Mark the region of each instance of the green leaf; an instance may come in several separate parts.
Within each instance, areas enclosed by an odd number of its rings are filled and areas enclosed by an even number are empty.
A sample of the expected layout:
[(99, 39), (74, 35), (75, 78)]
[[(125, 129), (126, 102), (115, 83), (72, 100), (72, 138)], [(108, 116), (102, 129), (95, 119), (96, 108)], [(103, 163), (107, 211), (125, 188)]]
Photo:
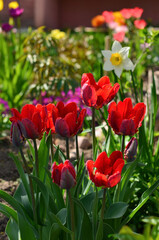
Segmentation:
[(38, 152), (39, 169), (39, 177), (42, 182), (46, 181), (45, 180), (46, 174), (46, 170), (44, 169), (48, 168), (49, 156), (49, 148), (51, 141), (51, 132), (49, 135), (46, 142), (46, 132), (43, 136), (42, 140), (41, 140)]
[(53, 223), (49, 234), (49, 240), (56, 240), (54, 239), (59, 240), (59, 234), (60, 236), (61, 229), (57, 223)]
[(73, 202), (77, 205), (79, 206), (83, 213), (83, 219), (81, 219), (81, 223), (82, 223), (81, 227), (81, 231), (79, 237), (78, 235), (78, 239), (82, 240), (84, 239), (91, 240), (93, 239), (92, 232), (92, 225), (90, 219), (86, 210), (82, 203), (81, 204), (80, 200), (76, 199), (73, 198)]
[(56, 215), (52, 213), (51, 215), (52, 215), (56, 223), (58, 224), (61, 229), (62, 230), (67, 233), (72, 234), (72, 231), (67, 228), (63, 225), (61, 221), (57, 216), (58, 215)]
[(115, 235), (118, 239), (125, 240), (145, 240), (145, 237), (143, 235), (139, 234), (136, 233), (131, 230), (130, 227), (126, 226), (124, 226), (120, 231), (120, 233)]
[(104, 219), (114, 219), (122, 217), (125, 213), (128, 207), (128, 204), (124, 202), (117, 202), (112, 204), (111, 204), (107, 210), (104, 215)]
[(132, 218), (140, 209), (147, 201), (148, 200), (150, 195), (154, 192), (159, 185), (159, 180), (157, 180), (153, 185), (142, 194), (140, 201), (136, 208), (125, 218), (121, 224), (121, 226), (122, 226), (128, 223)]
[(5, 230), (7, 235), (10, 240), (19, 240), (20, 231), (18, 226), (16, 222), (11, 218), (10, 218), (8, 222)]
[(19, 224), (21, 239), (24, 240), (29, 240), (27, 239), (32, 240), (37, 240), (37, 236), (35, 237), (33, 229), (32, 229), (28, 223), (21, 214), (18, 214)]
[(17, 223), (18, 221), (17, 214), (15, 210), (14, 210), (8, 206), (1, 203), (0, 204), (0, 212), (1, 212), (6, 216), (9, 218), (12, 217)]
[(17, 157), (18, 156), (16, 156), (12, 153), (10, 153), (10, 155), (14, 161), (14, 163), (15, 163), (21, 179), (23, 183), (24, 187), (29, 199), (30, 203), (32, 202), (31, 198), (31, 194), (30, 192), (28, 180), (25, 173), (24, 172), (23, 168), (21, 163)]
[(60, 210), (56, 215), (64, 226), (66, 223), (67, 214), (67, 210), (68, 209), (64, 208)]

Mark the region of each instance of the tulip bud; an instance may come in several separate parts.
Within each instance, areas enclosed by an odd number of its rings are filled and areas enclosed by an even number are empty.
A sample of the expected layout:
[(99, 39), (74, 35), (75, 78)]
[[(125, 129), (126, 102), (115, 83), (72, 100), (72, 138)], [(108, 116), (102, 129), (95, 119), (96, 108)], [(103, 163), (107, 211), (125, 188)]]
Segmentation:
[(17, 122), (13, 122), (11, 128), (11, 138), (12, 142), (15, 146), (19, 148), (20, 147), (23, 145), (24, 141), (24, 136), (23, 136), (25, 132), (25, 129), (22, 123), (20, 123), (22, 122), (18, 120)]
[(66, 160), (65, 163), (62, 163), (58, 165), (57, 166), (55, 161), (53, 164), (52, 169), (52, 176), (53, 182), (60, 186), (63, 189), (67, 189), (67, 190), (75, 186), (76, 182), (76, 175), (74, 167), (70, 161), (68, 160)]
[(124, 153), (124, 157), (126, 161), (127, 159), (127, 162), (131, 162), (135, 160), (136, 159), (137, 149), (138, 144), (137, 139), (133, 137), (129, 142), (125, 148)]

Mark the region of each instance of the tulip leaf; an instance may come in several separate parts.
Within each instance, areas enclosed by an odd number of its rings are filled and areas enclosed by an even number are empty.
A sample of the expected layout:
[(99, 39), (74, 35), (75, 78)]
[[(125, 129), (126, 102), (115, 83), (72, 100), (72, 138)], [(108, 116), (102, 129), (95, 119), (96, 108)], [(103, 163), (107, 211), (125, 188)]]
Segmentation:
[(61, 231), (61, 229), (57, 223), (53, 223), (51, 227), (51, 229), (49, 235), (49, 240), (55, 240), (53, 239), (59, 240), (59, 235)]
[(19, 224), (21, 239), (26, 240), (35, 240), (37, 239), (34, 234), (34, 231), (33, 230), (25, 219), (21, 214), (18, 214)]
[(1, 203), (0, 204), (0, 212), (2, 213), (9, 218), (12, 217), (15, 221), (17, 224), (18, 220), (16, 211), (8, 206)]
[(117, 202), (112, 204), (111, 204), (107, 210), (104, 215), (104, 219), (114, 219), (122, 217), (125, 213), (128, 207), (128, 204), (124, 202)]
[(67, 214), (67, 210), (68, 209), (64, 208), (60, 210), (56, 215), (64, 226), (66, 223)]
[(11, 218), (10, 218), (7, 224), (5, 231), (8, 237), (8, 239), (13, 240), (19, 240), (19, 237), (20, 233), (19, 228), (16, 222)]
[(136, 208), (125, 218), (121, 224), (121, 227), (129, 222), (132, 218), (140, 209), (147, 201), (148, 200), (150, 195), (154, 192), (159, 185), (159, 180), (157, 180), (153, 185), (142, 194), (140, 201)]
[[(78, 237), (78, 239), (82, 240), (84, 239), (91, 240), (93, 239), (92, 232), (92, 225), (89, 217), (87, 212), (85, 208), (81, 202), (81, 201), (77, 199), (73, 199), (73, 202), (80, 207), (80, 208), (83, 212), (83, 218), (81, 222), (82, 222), (80, 234)], [(87, 229), (86, 227), (87, 225)]]
[(51, 132), (48, 136), (47, 141), (46, 140), (46, 134), (44, 134), (42, 140), (41, 140), (38, 152), (39, 169), (39, 177), (42, 182), (45, 182), (46, 174), (46, 170), (44, 170), (48, 167), (49, 157), (49, 148), (51, 140)]
[(14, 161), (14, 163), (15, 163), (18, 170), (19, 174), (24, 186), (26, 192), (30, 201), (31, 204), (31, 196), (29, 186), (28, 180), (26, 174), (25, 174), (21, 163), (17, 157), (18, 156), (16, 156), (12, 153), (10, 153), (10, 155)]
[(62, 230), (67, 233), (72, 234), (72, 231), (66, 227), (65, 227), (61, 221), (57, 216), (58, 215), (56, 215), (52, 213), (51, 215), (52, 215), (55, 221), (59, 226), (61, 229)]
[(121, 229), (119, 234), (115, 234), (114, 236), (118, 239), (125, 240), (129, 239), (130, 240), (145, 240), (145, 236), (144, 236), (140, 234), (138, 234), (134, 232), (130, 229), (131, 228), (127, 226), (123, 226), (122, 229)]

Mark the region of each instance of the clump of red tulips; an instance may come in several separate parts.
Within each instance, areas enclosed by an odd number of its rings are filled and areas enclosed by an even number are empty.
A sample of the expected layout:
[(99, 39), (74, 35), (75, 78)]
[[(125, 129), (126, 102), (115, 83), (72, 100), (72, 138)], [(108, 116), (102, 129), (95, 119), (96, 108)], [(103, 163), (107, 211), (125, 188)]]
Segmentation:
[[(23, 162), (22, 164), (16, 156), (13, 157), (19, 171), (21, 181), (14, 198), (0, 190), (0, 196), (9, 202), (13, 209), (6, 210), (13, 222), (8, 224), (7, 233), (10, 238), (10, 233), (14, 228), (18, 229), (21, 239), (26, 239), (26, 232), (23, 228), (27, 227), (28, 235), (33, 240), (39, 239), (80, 240), (86, 239), (91, 240), (101, 240), (108, 239), (108, 235), (119, 232), (120, 228), (130, 220), (134, 216), (127, 211), (128, 205), (124, 198), (129, 196), (130, 189), (129, 180), (138, 161), (138, 153), (137, 149), (138, 143), (138, 131), (142, 124), (146, 111), (146, 107), (144, 103), (138, 103), (133, 107), (131, 98), (127, 98), (117, 103), (112, 101), (119, 91), (120, 86), (118, 83), (112, 84), (110, 79), (106, 76), (100, 78), (98, 82), (96, 82), (92, 73), (83, 73), (81, 83), (81, 96), (84, 103), (92, 109), (92, 124), (93, 156), (90, 156), (89, 160), (85, 161), (83, 155), (79, 158), (78, 143), (78, 136), (82, 131), (84, 120), (86, 116), (86, 109), (79, 110), (75, 102), (65, 104), (60, 100), (57, 104), (51, 103), (47, 105), (39, 105), (26, 104), (19, 113), (15, 108), (11, 109), (13, 116), (9, 119), (12, 123), (11, 128), (11, 139), (14, 145), (19, 148)], [(96, 137), (95, 124), (97, 110), (102, 118), (107, 115), (107, 119), (104, 119), (107, 125), (109, 131), (105, 130), (107, 140), (101, 149), (98, 145)], [(66, 139), (66, 150), (67, 156), (54, 144), (52, 140), (57, 134)], [(71, 162), (69, 155), (69, 138), (76, 137), (76, 143), (77, 159)], [(121, 146), (112, 144), (111, 139), (114, 132), (121, 142)], [(29, 143), (30, 149), (27, 153), (27, 160), (23, 150), (26, 139)], [(141, 208), (142, 204), (140, 202), (138, 207), (134, 209), (135, 213)], [(125, 148), (125, 140), (129, 141)], [(28, 166), (31, 160), (32, 168)], [(39, 147), (37, 147), (37, 139), (39, 142)], [(24, 165), (26, 173), (24, 173), (23, 167)], [(50, 158), (52, 166), (50, 168)], [(111, 224), (108, 222), (111, 218)], [(104, 104), (106, 106), (103, 111)], [(32, 148), (32, 141), (34, 145)]]

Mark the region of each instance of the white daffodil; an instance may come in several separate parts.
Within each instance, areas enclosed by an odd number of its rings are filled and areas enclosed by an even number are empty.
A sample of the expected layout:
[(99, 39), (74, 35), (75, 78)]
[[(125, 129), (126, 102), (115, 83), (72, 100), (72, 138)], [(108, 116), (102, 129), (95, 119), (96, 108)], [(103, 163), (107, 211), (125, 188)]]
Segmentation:
[(114, 41), (114, 42), (112, 46), (112, 51), (108, 50), (103, 50), (102, 53), (105, 58), (104, 69), (104, 70), (109, 71), (114, 70), (115, 74), (120, 78), (121, 72), (122, 74), (123, 69), (128, 70), (134, 70), (134, 66), (132, 62), (128, 57), (130, 47), (123, 47), (123, 49), (121, 45), (118, 41)]

